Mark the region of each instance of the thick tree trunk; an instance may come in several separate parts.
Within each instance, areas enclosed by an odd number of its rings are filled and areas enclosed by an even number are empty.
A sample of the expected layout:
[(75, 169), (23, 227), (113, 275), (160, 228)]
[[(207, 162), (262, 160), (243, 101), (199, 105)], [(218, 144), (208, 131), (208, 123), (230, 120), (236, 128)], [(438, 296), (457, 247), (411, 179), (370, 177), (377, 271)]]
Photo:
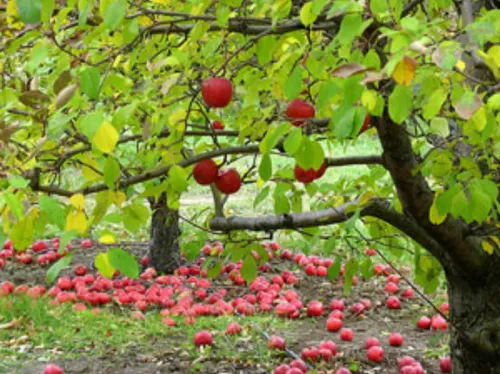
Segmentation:
[(493, 279), (489, 282), (479, 282), (472, 286), (462, 276), (448, 276), (450, 311), (450, 322), (454, 327), (450, 326), (450, 344), (453, 372), (455, 374), (500, 374), (500, 303), (499, 282)]
[(152, 217), (149, 256), (149, 260), (150, 266), (154, 267), (157, 271), (164, 273), (171, 273), (180, 266), (180, 249), (179, 238), (181, 233), (179, 225), (179, 217), (177, 211), (169, 209), (167, 205), (167, 198), (165, 194), (162, 194), (157, 201), (150, 201), (151, 207), (153, 213)]

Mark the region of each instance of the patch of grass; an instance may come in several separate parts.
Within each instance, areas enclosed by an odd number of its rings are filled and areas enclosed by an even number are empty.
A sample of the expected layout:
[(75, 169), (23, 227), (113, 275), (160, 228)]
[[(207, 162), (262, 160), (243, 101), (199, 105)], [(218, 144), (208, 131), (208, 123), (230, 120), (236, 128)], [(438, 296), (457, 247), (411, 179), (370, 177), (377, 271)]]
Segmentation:
[[(54, 358), (65, 360), (69, 360), (88, 355), (95, 357), (104, 357), (110, 354), (125, 355), (131, 351), (151, 355), (164, 354), (164, 349), (177, 352), (182, 351), (186, 354), (185, 359), (193, 361), (192, 370), (203, 373), (203, 363), (216, 361), (249, 362), (267, 365), (272, 363), (274, 353), (267, 349), (267, 343), (258, 329), (286, 329), (289, 323), (272, 315), (258, 315), (250, 317), (224, 316), (216, 317), (198, 317), (194, 325), (186, 325), (183, 317), (172, 317), (176, 322), (176, 326), (168, 327), (162, 323), (160, 314), (156, 311), (148, 312), (144, 321), (130, 319), (130, 311), (110, 310), (104, 307), (99, 314), (94, 314), (89, 311), (73, 311), (70, 304), (50, 306), (47, 299), (43, 298), (36, 301), (24, 296), (14, 295), (0, 299), (0, 325), (16, 320), (20, 321), (14, 327), (0, 330), (0, 356), (5, 358), (0, 367), (0, 372), (4, 372), (2, 368), (11, 368), (20, 367), (29, 360), (38, 359), (49, 360)], [(197, 349), (193, 343), (193, 337), (199, 330), (210, 330), (214, 338), (214, 348)], [(238, 321), (243, 327), (243, 334), (236, 336), (225, 336), (225, 330), (228, 324), (233, 321)]]

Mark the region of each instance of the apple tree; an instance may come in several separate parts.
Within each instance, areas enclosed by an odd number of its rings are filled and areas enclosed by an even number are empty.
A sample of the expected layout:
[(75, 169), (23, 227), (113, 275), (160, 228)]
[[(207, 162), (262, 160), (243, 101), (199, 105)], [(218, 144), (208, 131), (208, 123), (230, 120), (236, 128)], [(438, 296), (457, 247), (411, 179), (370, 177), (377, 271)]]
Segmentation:
[[(10, 0), (0, 10), (2, 39), (0, 65), (2, 80), (0, 119), (1, 235), (10, 237), (18, 251), (27, 247), (50, 226), (57, 227), (64, 241), (86, 233), (104, 220), (121, 224), (131, 232), (146, 224), (152, 208), (150, 263), (161, 271), (171, 271), (178, 266), (180, 245), (188, 252), (199, 243), (191, 238), (183, 241), (179, 224), (180, 197), (190, 184), (201, 184), (213, 196), (214, 207), (208, 219), (193, 223), (213, 233), (231, 235), (234, 243), (252, 239), (252, 232), (296, 231), (313, 244), (327, 236), (325, 248), (334, 246), (340, 225), (343, 237), (390, 237), (396, 232), (415, 242), (416, 277), (430, 289), (437, 287), (437, 273), (445, 271), (450, 301), (451, 349), (454, 373), (500, 373), (500, 300), (497, 291), (500, 274), (498, 208), (500, 140), (500, 11), (495, 0), (409, 0), (334, 1), (152, 0)], [(256, 204), (266, 202), (274, 208), (274, 216), (228, 216), (226, 200), (249, 183), (257, 186)], [(378, 138), (382, 152), (351, 156), (328, 154), (331, 144), (355, 144), (363, 135)], [(333, 184), (321, 176), (351, 165), (368, 165), (368, 174)], [(231, 245), (239, 257), (251, 263), (253, 258), (244, 246)], [(359, 266), (355, 255), (347, 262), (352, 272)], [(281, 158), (291, 161), (282, 169), (273, 164)], [(239, 160), (250, 160), (242, 168)]]

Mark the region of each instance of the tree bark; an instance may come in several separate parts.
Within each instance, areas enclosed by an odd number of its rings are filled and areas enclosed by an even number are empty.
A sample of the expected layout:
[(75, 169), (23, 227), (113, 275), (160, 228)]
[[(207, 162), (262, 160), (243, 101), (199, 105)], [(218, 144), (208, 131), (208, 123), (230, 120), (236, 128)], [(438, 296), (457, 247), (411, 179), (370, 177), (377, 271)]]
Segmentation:
[[(491, 275), (489, 282), (472, 284), (462, 277), (447, 274), (450, 309), (450, 345), (453, 374), (500, 374), (500, 296), (498, 292), (498, 281)], [(497, 263), (500, 261), (492, 260)]]
[(154, 267), (158, 271), (164, 273), (171, 273), (180, 266), (180, 247), (179, 240), (181, 232), (179, 225), (179, 218), (178, 211), (170, 209), (167, 205), (167, 199), (166, 194), (162, 193), (157, 201), (151, 200), (150, 204), (153, 212), (152, 217), (150, 236), (149, 261), (150, 266)]

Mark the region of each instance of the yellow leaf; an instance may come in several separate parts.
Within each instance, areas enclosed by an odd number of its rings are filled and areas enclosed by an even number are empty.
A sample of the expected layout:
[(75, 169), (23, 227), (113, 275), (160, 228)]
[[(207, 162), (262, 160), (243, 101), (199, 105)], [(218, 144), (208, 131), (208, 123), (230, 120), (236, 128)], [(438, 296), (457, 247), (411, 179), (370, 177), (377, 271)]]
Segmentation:
[(434, 195), (434, 200), (429, 212), (429, 218), (432, 224), (439, 225), (444, 222), (447, 216), (445, 214), (444, 216), (440, 215), (438, 210), (436, 204), (437, 199), (440, 194), (440, 192), (436, 192), (435, 197)]
[(81, 234), (85, 233), (87, 229), (87, 219), (84, 212), (82, 211), (74, 211), (69, 213), (66, 219), (66, 222), (65, 231), (69, 231), (74, 230)]
[(102, 175), (99, 174), (94, 171), (94, 169), (98, 170), (98, 165), (95, 159), (91, 157), (88, 155), (84, 155), (81, 159), (81, 160), (84, 164), (89, 166), (83, 166), (82, 169), (82, 173), (86, 181), (86, 182), (90, 182), (102, 179)]
[(117, 192), (110, 192), (111, 199), (115, 205), (120, 206), (126, 200), (126, 196), (123, 192), (119, 191), (115, 191)]
[(77, 210), (83, 210), (84, 208), (84, 198), (83, 194), (79, 193), (72, 196), (69, 199), (72, 206)]
[(465, 62), (462, 60), (458, 60), (456, 64), (455, 63), (455, 67), (460, 71), (463, 72), (465, 70), (466, 66)]
[(113, 244), (116, 242), (114, 236), (111, 234), (104, 234), (99, 238), (99, 242), (105, 244)]
[(496, 65), (496, 66), (500, 68), (500, 46), (496, 45), (494, 46), (492, 46), (488, 51), (488, 55), (492, 58)]
[(170, 2), (172, 1), (170, 0), (150, 0), (154, 3), (165, 4), (165, 5), (169, 3)]
[(492, 255), (494, 251), (494, 248), (488, 241), (484, 240), (483, 239), (482, 244), (483, 250), (489, 254), (490, 255)]
[(119, 139), (119, 135), (116, 130), (108, 121), (104, 121), (95, 134), (93, 138), (93, 142), (97, 149), (104, 153), (111, 153), (114, 149)]
[(500, 78), (500, 67), (496, 65), (495, 53), (489, 54), (491, 53), (486, 53), (480, 50), (477, 51), (477, 52), (479, 56), (483, 58), (484, 61), (487, 66), (493, 73), (496, 78)]
[(140, 18), (139, 16), (139, 22), (140, 26), (144, 26), (145, 27), (150, 26), (154, 23), (153, 22), (150, 18), (145, 16), (141, 16)]
[(359, 204), (362, 205), (366, 204), (373, 196), (374, 195), (373, 192), (369, 191), (362, 194), (359, 199)]
[(377, 95), (376, 91), (372, 90), (365, 90), (362, 95), (361, 98), (362, 105), (369, 111), (371, 111), (375, 109), (377, 101)]
[(411, 85), (414, 78), (417, 64), (416, 60), (408, 56), (404, 56), (402, 60), (397, 64), (393, 72), (392, 76), (395, 81), (399, 84), (407, 86)]

